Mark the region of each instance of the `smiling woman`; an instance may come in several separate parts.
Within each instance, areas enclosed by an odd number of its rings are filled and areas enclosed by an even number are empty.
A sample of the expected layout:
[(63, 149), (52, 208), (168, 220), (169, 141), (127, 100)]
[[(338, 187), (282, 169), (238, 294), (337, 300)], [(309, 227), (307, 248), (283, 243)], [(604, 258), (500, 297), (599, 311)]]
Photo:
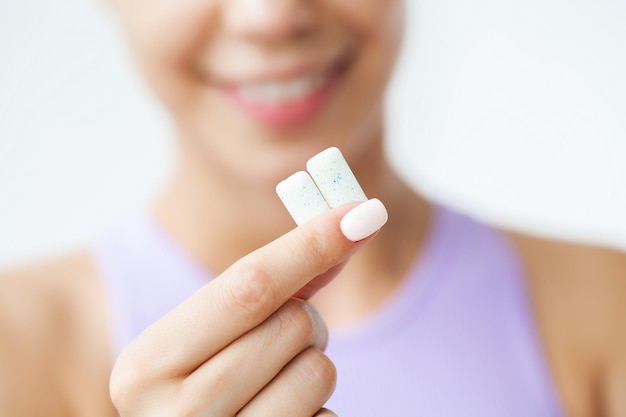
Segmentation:
[[(429, 199), (405, 183), (385, 157), (385, 92), (403, 41), (406, 4), (401, 0), (227, 0), (110, 0), (143, 78), (168, 111), (174, 126), (178, 159), (171, 177), (149, 209), (110, 228), (82, 252), (57, 260), (1, 274), (0, 288), (0, 414), (15, 416), (139, 416), (174, 415), (303, 417), (341, 415), (559, 416), (622, 415), (626, 409), (626, 337), (622, 330), (626, 307), (626, 255), (616, 250), (537, 238), (496, 228)], [(279, 180), (302, 203), (301, 188), (319, 181), (319, 160), (327, 177), (355, 185), (338, 147), (365, 192), (338, 205), (324, 193), (324, 206), (295, 227), (274, 191)], [(306, 165), (312, 177), (289, 176)]]
[(207, 169), (226, 169), (244, 180), (262, 181), (264, 188), (272, 186), (298, 161), (303, 161), (318, 150), (337, 145), (349, 154), (363, 152), (381, 138), (383, 90), (392, 70), (400, 46), (403, 23), (403, 4), (395, 1), (377, 1), (369, 7), (356, 7), (348, 1), (328, 1), (318, 5), (284, 1), (268, 6), (254, 2), (236, 1), (225, 5), (220, 2), (174, 3), (162, 2), (147, 13), (140, 1), (115, 3), (136, 59), (143, 74), (171, 112), (185, 147), (197, 158), (201, 156)]

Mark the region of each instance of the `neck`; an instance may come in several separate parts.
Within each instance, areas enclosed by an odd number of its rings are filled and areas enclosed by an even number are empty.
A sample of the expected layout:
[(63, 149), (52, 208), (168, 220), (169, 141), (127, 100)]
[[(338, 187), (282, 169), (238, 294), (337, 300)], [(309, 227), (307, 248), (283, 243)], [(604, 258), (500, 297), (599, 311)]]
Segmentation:
[(179, 162), (173, 176), (156, 202), (154, 209), (155, 217), (180, 245), (206, 268), (214, 273), (219, 274), (239, 258), (276, 238), (293, 227), (293, 223), (272, 188), (264, 188), (225, 178), (206, 163), (196, 149), (187, 149), (183, 145), (179, 150)]

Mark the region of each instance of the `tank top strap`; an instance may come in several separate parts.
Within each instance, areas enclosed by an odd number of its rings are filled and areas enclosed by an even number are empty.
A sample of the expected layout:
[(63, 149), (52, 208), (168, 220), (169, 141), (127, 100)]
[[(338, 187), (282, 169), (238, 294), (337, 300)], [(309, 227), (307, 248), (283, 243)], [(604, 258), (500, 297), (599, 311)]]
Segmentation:
[(112, 322), (113, 351), (116, 357), (120, 350), (146, 328), (211, 280), (213, 276), (181, 249), (148, 214), (137, 214), (126, 219), (99, 237), (92, 246), (92, 255), (103, 284)]

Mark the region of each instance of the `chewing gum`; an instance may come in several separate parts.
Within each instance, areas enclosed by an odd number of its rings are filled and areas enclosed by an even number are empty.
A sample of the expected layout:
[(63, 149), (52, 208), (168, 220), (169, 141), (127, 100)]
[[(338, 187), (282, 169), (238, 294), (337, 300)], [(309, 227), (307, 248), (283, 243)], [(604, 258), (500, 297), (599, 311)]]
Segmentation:
[(368, 201), (366, 196), (340, 151), (337, 147), (331, 147), (310, 158), (306, 165), (308, 173), (304, 171), (299, 171), (278, 184), (276, 190), (281, 200), (296, 223), (300, 225), (314, 217), (326, 211), (346, 203), (360, 201)]

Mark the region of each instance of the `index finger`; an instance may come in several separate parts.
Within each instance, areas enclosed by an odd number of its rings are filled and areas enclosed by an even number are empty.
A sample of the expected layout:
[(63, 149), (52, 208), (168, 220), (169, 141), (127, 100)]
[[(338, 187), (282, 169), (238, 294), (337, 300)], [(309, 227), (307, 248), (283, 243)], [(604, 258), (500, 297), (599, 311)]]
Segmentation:
[[(188, 374), (230, 343), (265, 320), (299, 290), (315, 278), (326, 273), (332, 273), (369, 239), (387, 220), (387, 211), (379, 200), (373, 199), (359, 204), (348, 204), (329, 211), (296, 228), (274, 241), (242, 258), (223, 273), (146, 330), (135, 346), (143, 355), (142, 361), (158, 361), (160, 371), (172, 376)], [(158, 352), (151, 351), (149, 346), (159, 346)], [(141, 338), (147, 344), (143, 350)]]

